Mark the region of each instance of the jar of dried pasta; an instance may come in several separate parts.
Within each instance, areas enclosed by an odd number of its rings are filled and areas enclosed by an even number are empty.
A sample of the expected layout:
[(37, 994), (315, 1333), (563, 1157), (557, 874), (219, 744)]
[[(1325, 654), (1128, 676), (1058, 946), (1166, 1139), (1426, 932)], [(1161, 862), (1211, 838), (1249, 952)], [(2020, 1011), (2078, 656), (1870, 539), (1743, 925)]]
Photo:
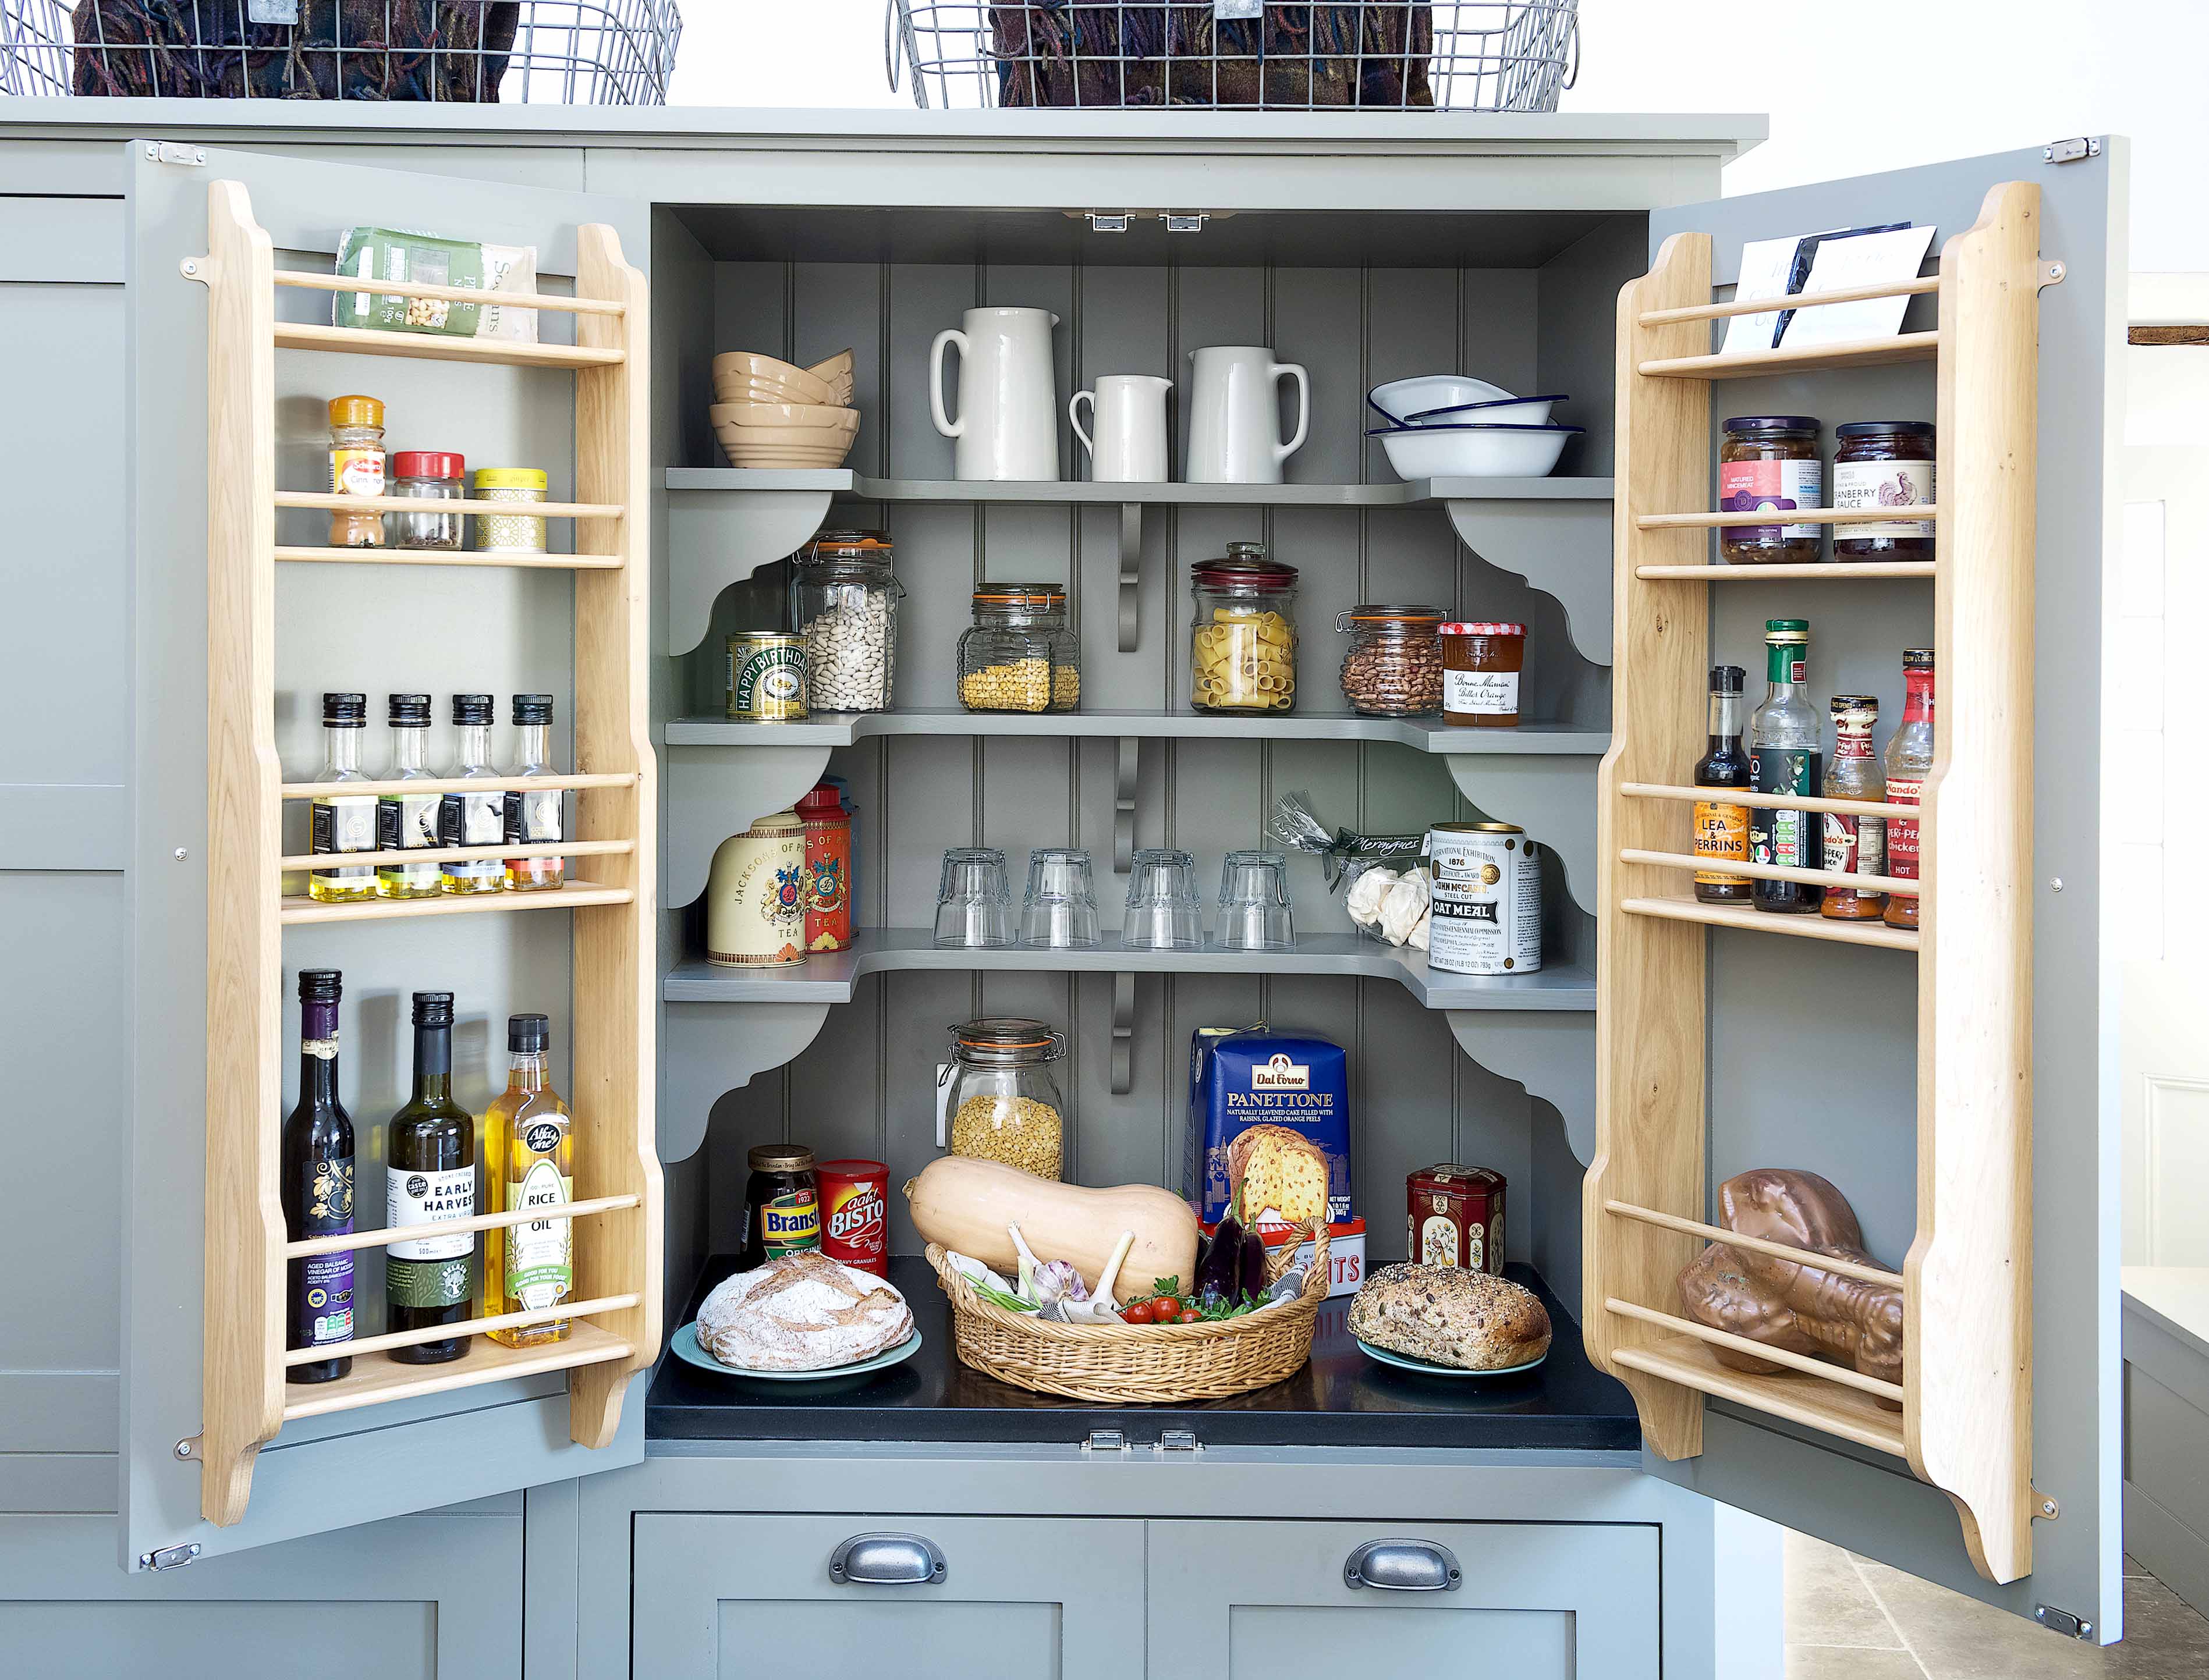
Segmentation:
[(951, 1059), (937, 1065), (937, 1143), (957, 1155), (996, 1161), (1051, 1180), (1062, 1178), (1063, 1158), (1063, 1101), (1050, 1065), (1064, 1054), (1064, 1035), (1038, 1019), (986, 1017), (951, 1028)]
[[(479, 552), (542, 554), (546, 551), (545, 518), (517, 513), (479, 513), (476, 517), (476, 548)], [(475, 470), (472, 480), (476, 500), (497, 503), (539, 504), (547, 500), (548, 476), (544, 470), (511, 467), (485, 467)]]
[(1295, 567), (1270, 561), (1261, 543), (1235, 543), (1224, 558), (1198, 562), (1191, 567), (1191, 705), (1202, 713), (1287, 713), (1295, 708), (1297, 636), (1294, 614), (1298, 573)]

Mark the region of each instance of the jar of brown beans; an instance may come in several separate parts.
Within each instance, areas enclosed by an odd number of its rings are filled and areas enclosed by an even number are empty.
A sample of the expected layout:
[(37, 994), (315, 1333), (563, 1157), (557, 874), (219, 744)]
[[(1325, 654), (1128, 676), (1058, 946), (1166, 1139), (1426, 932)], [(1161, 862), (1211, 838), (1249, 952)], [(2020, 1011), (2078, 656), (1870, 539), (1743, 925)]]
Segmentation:
[(1442, 708), (1442, 681), (1439, 628), (1445, 613), (1440, 607), (1420, 604), (1363, 604), (1337, 616), (1336, 628), (1351, 638), (1339, 673), (1343, 693), (1354, 711), (1369, 716), (1405, 717), (1434, 714)]

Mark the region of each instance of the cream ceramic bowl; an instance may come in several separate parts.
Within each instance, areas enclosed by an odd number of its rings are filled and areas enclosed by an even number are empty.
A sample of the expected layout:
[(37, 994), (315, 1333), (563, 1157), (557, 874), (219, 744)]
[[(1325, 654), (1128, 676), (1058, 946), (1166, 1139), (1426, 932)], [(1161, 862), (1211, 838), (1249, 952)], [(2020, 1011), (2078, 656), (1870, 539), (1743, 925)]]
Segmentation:
[[(717, 398), (722, 401), (742, 400), (731, 393), (748, 386), (783, 393), (775, 399), (824, 405), (837, 405), (838, 381), (820, 377), (785, 362), (754, 352), (737, 352), (717, 354), (712, 360), (712, 375)], [(842, 387), (848, 393), (848, 380)]]
[(712, 405), (709, 408), (709, 422), (717, 428), (726, 423), (745, 429), (792, 431), (837, 431), (848, 435), (856, 432), (860, 417), (855, 409), (833, 406), (759, 402)]

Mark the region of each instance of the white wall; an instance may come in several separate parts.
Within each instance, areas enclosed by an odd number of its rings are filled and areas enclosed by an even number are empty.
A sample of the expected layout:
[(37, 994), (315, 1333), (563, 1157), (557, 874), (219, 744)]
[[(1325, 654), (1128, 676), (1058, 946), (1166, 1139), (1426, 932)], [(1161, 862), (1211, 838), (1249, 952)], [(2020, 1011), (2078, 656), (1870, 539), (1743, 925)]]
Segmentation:
[[(1661, 0), (1582, 0), (1583, 69), (1562, 108), (1581, 111), (1738, 111), (1769, 113), (1772, 138), (1728, 171), (1727, 191), (1738, 193), (2032, 144), (2069, 135), (2119, 131), (2135, 141), (2134, 268), (2209, 271), (2209, 218), (2174, 213), (2202, 200), (2196, 170), (2209, 150), (2209, 105), (2201, 79), (2209, 58), (2209, 6), (2201, 0), (1761, 0), (1755, 4)], [(888, 90), (882, 69), (883, 0), (685, 0), (685, 31), (672, 97), (687, 105), (838, 107), (909, 105), (909, 94)]]

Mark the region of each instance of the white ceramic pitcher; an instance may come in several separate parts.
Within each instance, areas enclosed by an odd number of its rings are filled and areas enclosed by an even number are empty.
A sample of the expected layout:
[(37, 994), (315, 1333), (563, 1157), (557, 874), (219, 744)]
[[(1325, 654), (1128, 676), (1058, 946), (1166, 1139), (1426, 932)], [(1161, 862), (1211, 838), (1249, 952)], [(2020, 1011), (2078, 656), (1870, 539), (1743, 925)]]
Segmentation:
[[(1212, 346), (1190, 351), (1193, 370), (1188, 408), (1189, 426), (1185, 477), (1189, 483), (1277, 483), (1283, 481), (1283, 462), (1305, 442), (1309, 426), (1309, 381), (1305, 367), (1276, 363), (1269, 349), (1260, 346)], [(1298, 411), (1293, 437), (1286, 444), (1280, 442), (1276, 384), (1283, 377), (1293, 378), (1298, 389)]]
[[(1165, 399), (1173, 381), (1158, 375), (1117, 375), (1098, 377), (1094, 390), (1076, 392), (1067, 410), (1074, 432), (1091, 453), (1092, 483), (1165, 483), (1170, 477)], [(1085, 400), (1090, 404), (1095, 437), (1083, 429), (1079, 411)]]
[[(1052, 331), (1060, 322), (1056, 314), (1039, 309), (996, 307), (966, 310), (961, 327), (937, 333), (930, 351), (930, 387), (933, 422), (940, 434), (954, 440), (954, 475), (960, 482), (1057, 480), (1059, 474)], [(944, 351), (954, 345), (961, 355), (960, 415), (954, 422), (948, 414), (944, 396)]]

